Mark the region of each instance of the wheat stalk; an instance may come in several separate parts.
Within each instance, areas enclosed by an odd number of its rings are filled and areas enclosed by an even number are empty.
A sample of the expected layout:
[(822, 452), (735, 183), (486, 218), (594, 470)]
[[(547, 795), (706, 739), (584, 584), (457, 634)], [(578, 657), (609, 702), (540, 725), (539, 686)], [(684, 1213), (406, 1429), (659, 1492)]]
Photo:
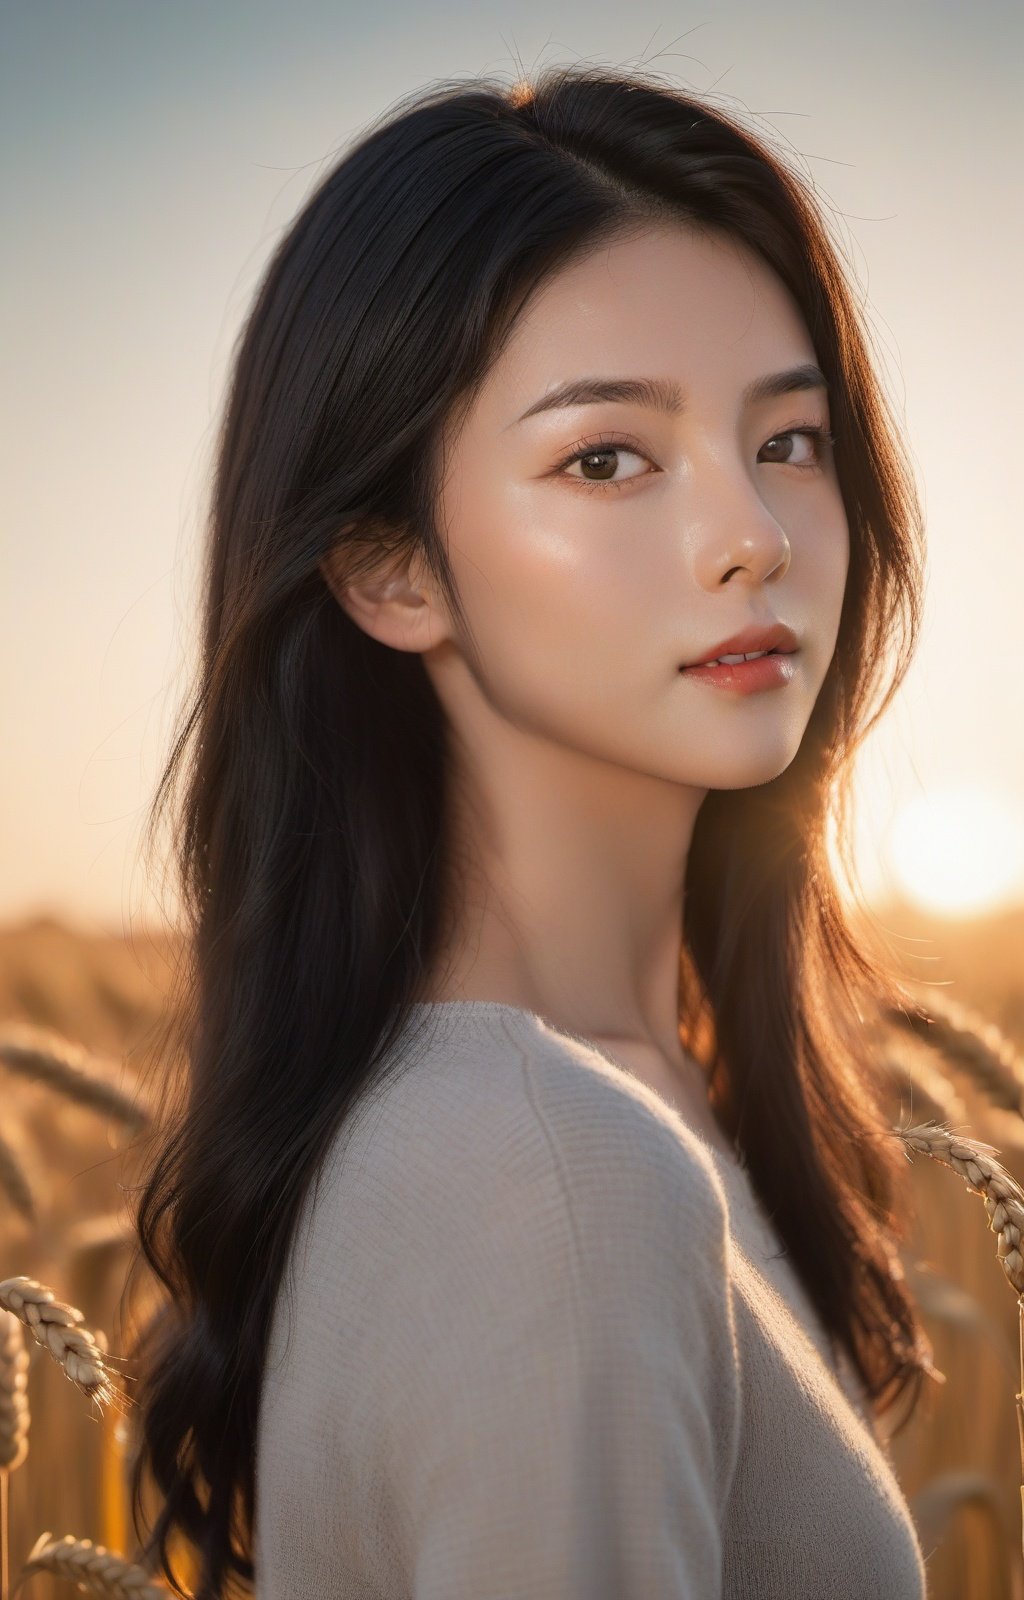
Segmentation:
[(34, 1025), (9, 1022), (0, 1027), (0, 1062), (21, 1075), (44, 1083), (77, 1103), (113, 1116), (135, 1130), (145, 1126), (149, 1120), (147, 1111), (132, 1098), (93, 1072), (102, 1068), (99, 1060), (81, 1047), (52, 1030)]
[(25, 1580), (35, 1572), (46, 1571), (75, 1583), (80, 1589), (119, 1600), (159, 1600), (171, 1593), (166, 1587), (154, 1581), (149, 1573), (102, 1545), (68, 1535), (57, 1541), (47, 1531), (39, 1536), (18, 1576), (14, 1590), (15, 1595)]
[(918, 1151), (950, 1167), (962, 1176), (970, 1189), (983, 1197), (991, 1231), (996, 1235), (998, 1260), (1011, 1286), (1017, 1293), (1020, 1355), (1020, 1389), (1015, 1397), (1017, 1411), (1021, 1461), (1022, 1552), (1024, 1548), (1024, 1255), (1020, 1249), (1024, 1230), (1024, 1190), (996, 1159), (998, 1153), (993, 1146), (961, 1136), (938, 1124), (928, 1123), (893, 1129), (909, 1151)]
[(0, 1281), (0, 1306), (12, 1313), (29, 1329), (38, 1343), (48, 1350), (71, 1380), (81, 1391), (102, 1405), (114, 1399), (116, 1391), (111, 1381), (113, 1375), (106, 1366), (106, 1337), (99, 1329), (94, 1333), (82, 1326), (83, 1316), (79, 1310), (57, 1299), (53, 1291), (30, 1277), (17, 1276)]

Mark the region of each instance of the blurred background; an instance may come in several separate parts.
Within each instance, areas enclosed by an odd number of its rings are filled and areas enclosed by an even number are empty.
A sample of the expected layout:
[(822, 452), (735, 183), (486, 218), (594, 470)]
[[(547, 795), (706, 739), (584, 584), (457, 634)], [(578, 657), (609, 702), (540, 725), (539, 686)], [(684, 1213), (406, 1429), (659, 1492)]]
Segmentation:
[(1019, 644), (1024, 567), (1017, 443), (1022, 316), (1021, 7), (999, 0), (971, 6), (931, 3), (667, 5), (664, 0), (603, 9), (566, 0), (535, 4), (359, 7), (302, 0), (296, 4), (38, 2), (3, 6), (0, 63), (5, 296), (4, 503), (3, 750), (20, 781), (4, 785), (0, 859), (0, 918), (54, 914), (86, 929), (121, 929), (154, 909), (137, 856), (138, 832), (194, 646), (196, 565), (214, 432), (231, 350), (269, 251), (327, 165), (398, 96), (430, 79), (492, 70), (513, 78), (552, 59), (647, 65), (754, 121), (813, 182), (867, 304), (879, 364), (908, 431), (929, 522), (930, 572), (923, 643), (903, 694), (863, 758), (859, 865), (872, 897), (899, 893), (941, 912), (970, 913), (1024, 900), (1024, 747)]
[[(0, 725), (7, 772), (0, 790), (0, 1027), (30, 1026), (82, 1045), (90, 1077), (130, 1096), (174, 961), (174, 890), (140, 856), (142, 826), (197, 649), (197, 578), (210, 465), (230, 353), (269, 253), (323, 171), (399, 96), (433, 80), (493, 72), (510, 82), (556, 60), (648, 67), (703, 95), (766, 135), (813, 185), (866, 311), (877, 363), (908, 437), (929, 527), (928, 578), (922, 643), (903, 690), (859, 758), (856, 861), (875, 927), (909, 977), (950, 1014), (941, 1054), (906, 1035), (892, 1058), (893, 1116), (949, 1111), (1024, 1177), (1024, 698), (1019, 648), (1024, 562), (1018, 446), (1022, 336), (1021, 80), (1024, 10), (1009, 0), (816, 3), (681, 5), (649, 0), (604, 9), (577, 1), (427, 6), (176, 0), (159, 6), (111, 0), (0, 4), (4, 362)], [(929, 1417), (893, 1444), (921, 1528), (933, 1597), (1021, 1595), (1019, 1461), (1013, 1403), (1018, 1318), (978, 1202), (948, 1171), (920, 1172), (921, 1211), (907, 1266), (923, 1272), (937, 1363), (948, 1379)], [(118, 1345), (117, 1294), (127, 1246), (120, 1194), (129, 1117), (76, 1097), (74, 1076), (34, 1076), (8, 1049), (0, 1128), (35, 1197), (29, 1210), (0, 1201), (0, 1275), (49, 1271)], [(32, 1360), (40, 1416), (32, 1454), (11, 1480), (12, 1551), (20, 1560), (42, 1527), (124, 1543), (117, 1435)]]

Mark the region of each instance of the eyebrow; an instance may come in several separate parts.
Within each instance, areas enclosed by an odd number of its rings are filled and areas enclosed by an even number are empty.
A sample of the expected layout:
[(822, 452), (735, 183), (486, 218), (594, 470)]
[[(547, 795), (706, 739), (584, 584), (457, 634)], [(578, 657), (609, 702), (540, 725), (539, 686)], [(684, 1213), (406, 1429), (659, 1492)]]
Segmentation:
[[(582, 377), (559, 385), (531, 405), (511, 426), (543, 411), (599, 403), (628, 403), (662, 410), (674, 415), (682, 414), (686, 403), (682, 387), (673, 380), (647, 377), (627, 378)], [(806, 363), (753, 380), (745, 389), (741, 397), (744, 403), (754, 403), (794, 392), (820, 388), (828, 390), (827, 381), (822, 371), (813, 363)]]

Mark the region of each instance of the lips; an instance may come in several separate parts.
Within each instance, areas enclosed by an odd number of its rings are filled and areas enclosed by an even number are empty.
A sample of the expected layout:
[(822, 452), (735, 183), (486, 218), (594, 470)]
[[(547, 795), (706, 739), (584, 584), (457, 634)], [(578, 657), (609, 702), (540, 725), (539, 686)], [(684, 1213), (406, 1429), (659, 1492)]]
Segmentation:
[(798, 647), (797, 637), (789, 627), (779, 621), (768, 625), (752, 625), (708, 648), (700, 655), (685, 663), (683, 667), (702, 665), (718, 659), (724, 655), (748, 654), (765, 651), (772, 651), (782, 654), (793, 653)]

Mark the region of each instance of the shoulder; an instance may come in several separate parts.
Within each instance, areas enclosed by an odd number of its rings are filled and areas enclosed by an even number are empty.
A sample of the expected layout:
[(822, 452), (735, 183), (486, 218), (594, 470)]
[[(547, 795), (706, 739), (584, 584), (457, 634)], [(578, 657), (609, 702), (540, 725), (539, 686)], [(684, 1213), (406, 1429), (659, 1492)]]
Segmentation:
[(705, 1147), (642, 1086), (587, 1045), (552, 1031), (537, 1019), (485, 1007), (459, 1019), (458, 1026), (419, 1030), (361, 1111), (335, 1175), (342, 1207), (357, 1200), (360, 1183), (412, 1203), (423, 1226), (451, 1234), (552, 1229), (555, 1219), (621, 1245), (638, 1234), (670, 1258), (692, 1249), (697, 1228), (702, 1252), (720, 1263), (728, 1230), (728, 1200), (722, 1180)]
[(441, 1398), (462, 1383), (481, 1387), (544, 1367), (557, 1344), (574, 1371), (636, 1365), (643, 1345), (666, 1383), (677, 1383), (682, 1349), (691, 1381), (736, 1403), (734, 1370), (738, 1365), (728, 1198), (721, 1178), (703, 1146), (658, 1107), (657, 1100), (591, 1051), (545, 1029), (488, 1020), (487, 1027), (461, 1027), (446, 1037), (425, 1035), (367, 1102), (325, 1181), (312, 1217), (311, 1236), (299, 1242), (295, 1291), (300, 1321), (346, 1341), (388, 1412), (428, 1389)]

